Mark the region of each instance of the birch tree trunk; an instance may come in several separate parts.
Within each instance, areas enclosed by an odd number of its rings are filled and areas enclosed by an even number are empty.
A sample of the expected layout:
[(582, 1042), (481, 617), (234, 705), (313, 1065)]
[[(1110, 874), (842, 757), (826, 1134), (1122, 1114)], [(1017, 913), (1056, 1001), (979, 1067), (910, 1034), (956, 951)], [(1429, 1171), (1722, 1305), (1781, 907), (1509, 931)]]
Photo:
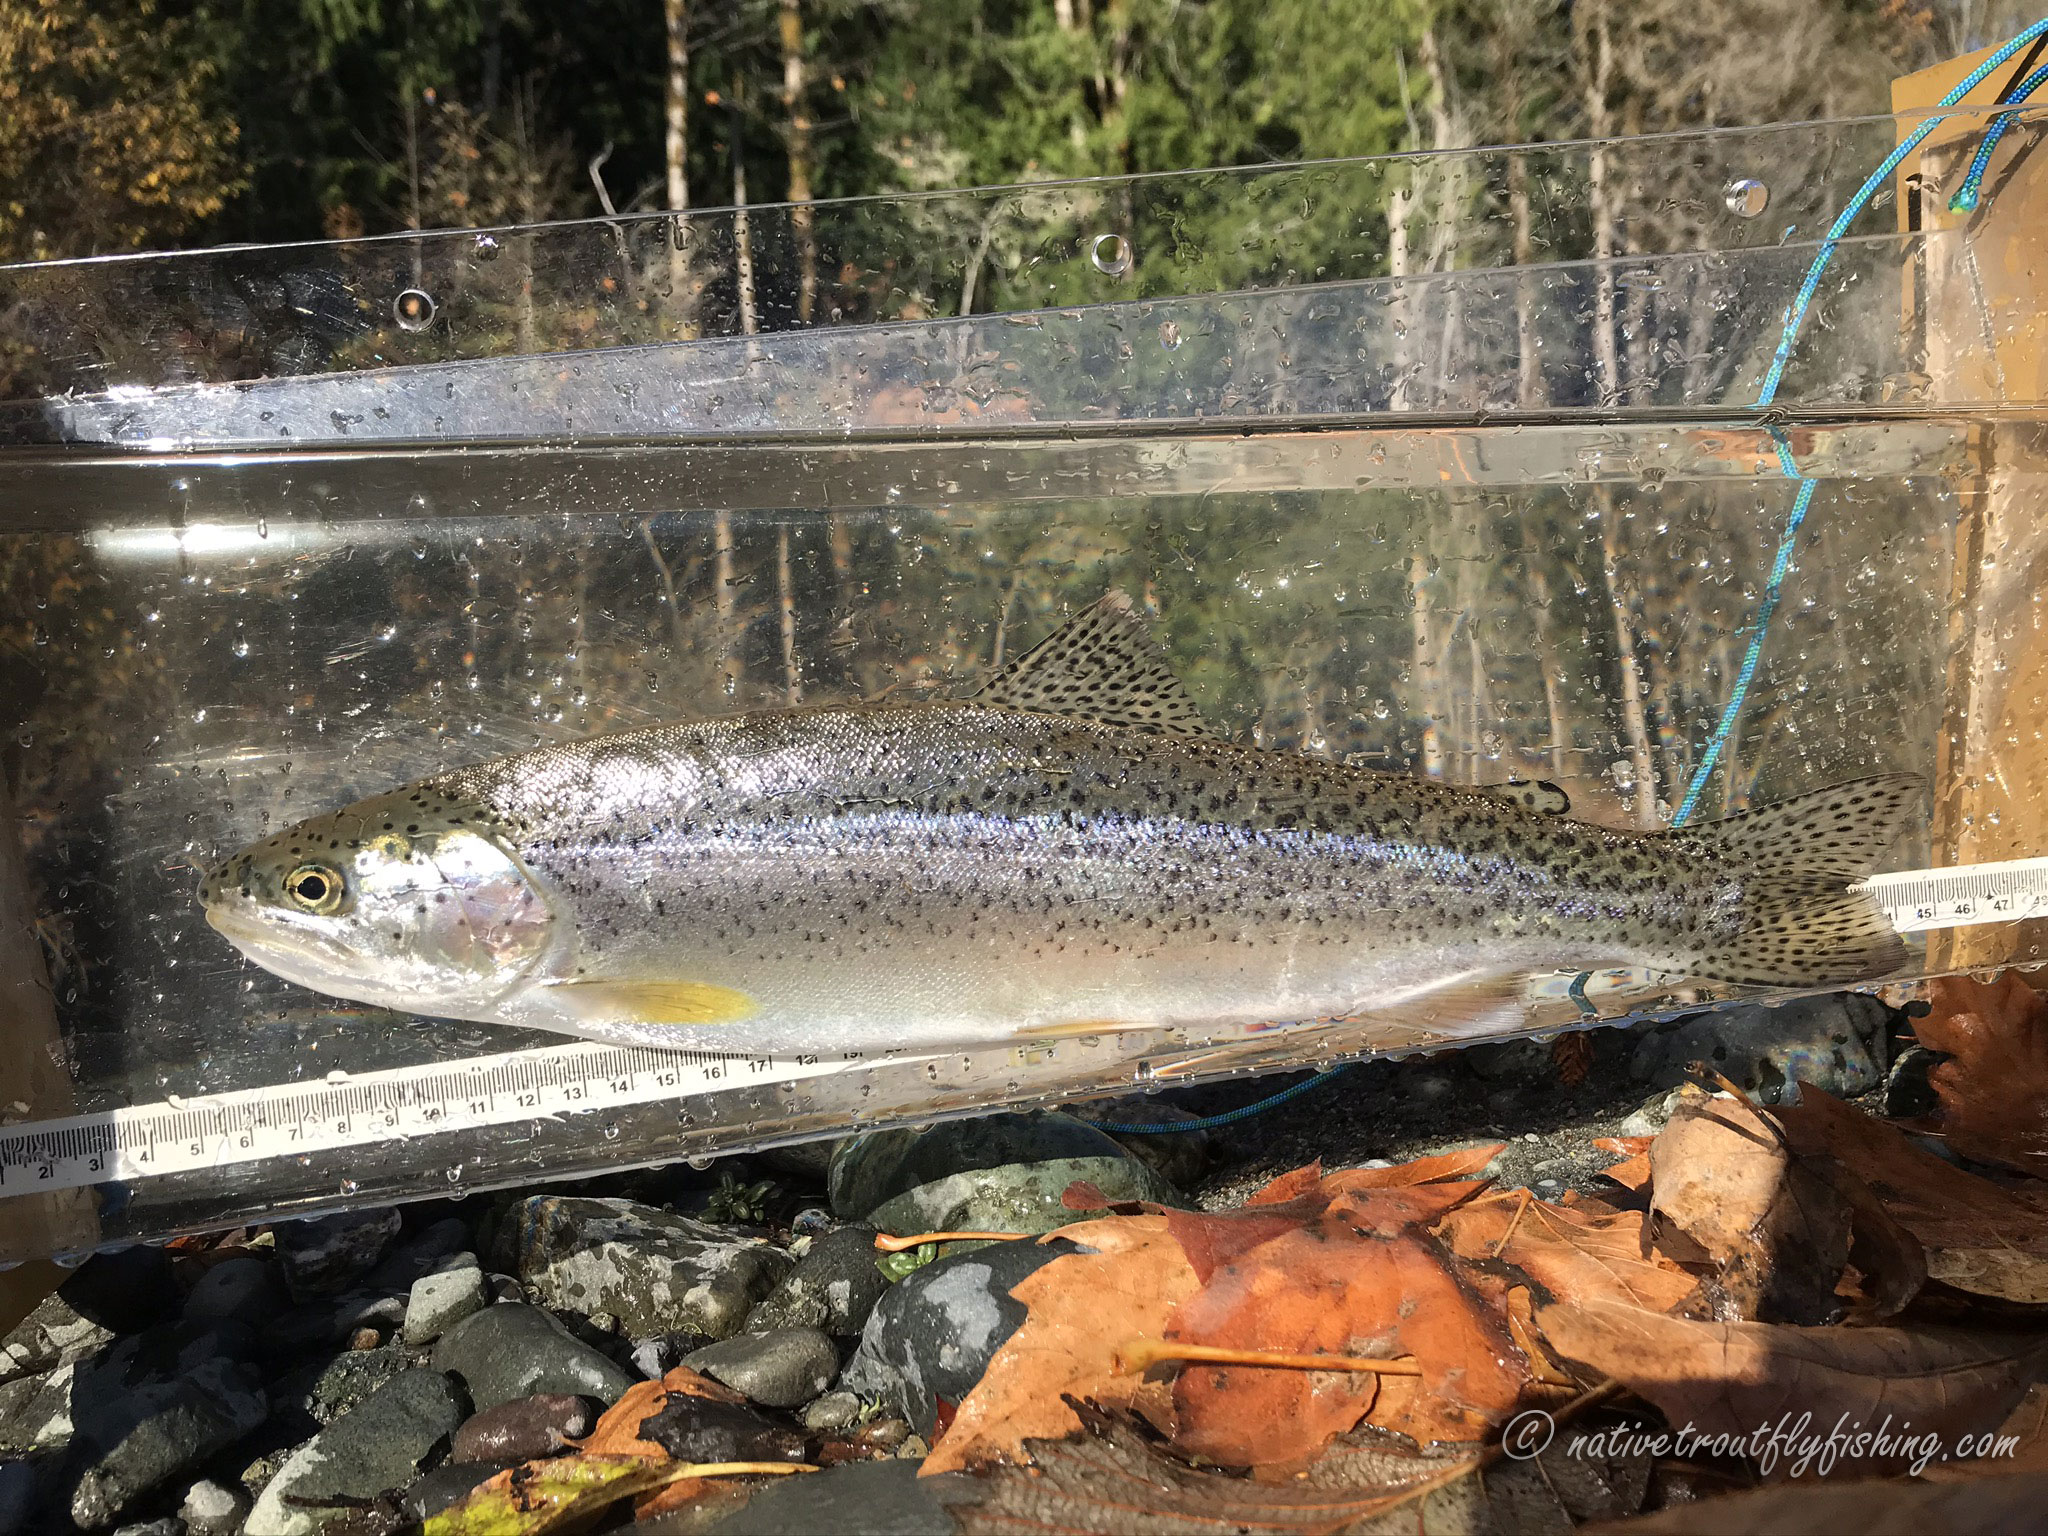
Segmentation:
[(798, 248), (799, 276), (798, 315), (800, 322), (808, 325), (815, 310), (818, 256), (813, 210), (811, 124), (804, 107), (805, 68), (800, 0), (780, 0), (779, 31), (783, 57), (782, 103), (784, 107), (788, 170), (788, 200), (793, 206), (790, 217)]
[(690, 206), (688, 179), (688, 121), (689, 93), (688, 0), (663, 0), (667, 53), (664, 144), (667, 206), (674, 218), (669, 254), (671, 295), (687, 329), (690, 310), (691, 229), (685, 214)]

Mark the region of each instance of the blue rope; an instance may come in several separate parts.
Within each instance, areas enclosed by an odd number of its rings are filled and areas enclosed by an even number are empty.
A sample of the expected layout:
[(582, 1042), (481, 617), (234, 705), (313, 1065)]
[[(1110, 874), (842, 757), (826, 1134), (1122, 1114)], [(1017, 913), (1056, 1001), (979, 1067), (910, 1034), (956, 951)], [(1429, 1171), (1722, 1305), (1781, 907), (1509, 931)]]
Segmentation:
[[(2006, 61), (2048, 31), (2048, 17), (2031, 25), (1987, 58), (1938, 102), (1938, 110), (1903, 140), (1866, 179), (1827, 230), (1786, 315), (1778, 342), (1755, 405), (1760, 411), (1773, 404), (1792, 351), (1821, 280), (1847, 230), (1901, 164), (1945, 119), (1945, 109), (1953, 107)], [(1737, 681), (1672, 822), (1683, 826), (1691, 817), (1710, 778), (1738, 724), (1796, 547), (1797, 536), (1810, 508), (1817, 482), (1800, 474), (1784, 438), (1774, 431), (1781, 466), (1799, 487), (1769, 578)], [(1957, 197), (1968, 192), (1973, 207), (1983, 168), (2012, 114), (2007, 112), (1995, 120)], [(2048, 66), (2033, 73), (2011, 99), (2015, 105), (2048, 77)]]
[[(1688, 822), (1737, 725), (1760, 662), (1764, 641), (1779, 605), (1795, 553), (1798, 534), (1810, 510), (1818, 481), (1800, 473), (1785, 435), (1772, 428), (1780, 467), (1798, 486), (1733, 691), (1673, 819), (1673, 827)], [(1938, 113), (1919, 126), (1871, 173), (1827, 231), (1790, 307), (1755, 407), (1761, 411), (1772, 405), (1812, 300), (1843, 235), (1906, 158), (1946, 119)], [(1172, 1125), (1099, 1124), (1098, 1129), (1120, 1135), (1174, 1134), (1220, 1128), (1255, 1116), (1322, 1086), (1354, 1064), (1346, 1063), (1237, 1110)], [(2010, 111), (2000, 114), (1989, 127), (1949, 208), (1957, 212), (1974, 211), (1991, 156), (2016, 115)], [(1937, 104), (1938, 109), (1951, 108), (2007, 60), (2048, 31), (2048, 17), (2025, 29), (1983, 62)], [(2048, 80), (2048, 64), (2032, 72), (2007, 101), (2015, 107)], [(1570, 994), (1585, 1013), (1591, 1009), (1583, 990), (1589, 976), (1583, 973), (1571, 983)]]

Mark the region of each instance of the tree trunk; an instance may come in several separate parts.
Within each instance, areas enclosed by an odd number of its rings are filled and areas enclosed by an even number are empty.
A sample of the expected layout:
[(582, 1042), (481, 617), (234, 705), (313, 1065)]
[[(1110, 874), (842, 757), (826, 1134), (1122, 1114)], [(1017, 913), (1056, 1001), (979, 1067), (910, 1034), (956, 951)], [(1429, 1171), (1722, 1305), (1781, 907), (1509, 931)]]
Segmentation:
[(1532, 210), (1527, 182), (1526, 157), (1521, 153), (1512, 153), (1508, 164), (1509, 196), (1513, 225), (1513, 257), (1516, 268), (1516, 311), (1518, 358), (1517, 399), (1522, 409), (1536, 409), (1548, 403), (1538, 346), (1534, 290)]
[(1409, 570), (1412, 622), (1412, 711), (1423, 720), (1420, 769), (1426, 777), (1442, 779), (1445, 767), (1442, 722), (1439, 717), (1442, 694), (1440, 659), (1434, 648), (1429, 593), (1430, 574), (1427, 553), (1419, 552), (1410, 557)]
[(1588, 198), (1592, 221), (1595, 265), (1595, 350), (1601, 371), (1602, 404), (1618, 404), (1620, 383), (1615, 330), (1615, 287), (1611, 263), (1615, 246), (1615, 231), (1607, 177), (1608, 163), (1605, 142), (1614, 131), (1608, 97), (1613, 71), (1613, 50), (1606, 0), (1585, 0), (1580, 29), (1587, 127), (1593, 146), (1590, 152)]
[(802, 704), (802, 691), (796, 651), (796, 604), (794, 595), (789, 526), (786, 522), (778, 528), (777, 556), (778, 602), (785, 701), (788, 707), (794, 708)]
[(734, 87), (729, 148), (732, 170), (736, 280), (742, 334), (752, 337), (758, 333), (755, 280), (741, 122), (742, 106), (741, 87)]
[(1535, 601), (1534, 620), (1549, 729), (1549, 749), (1552, 777), (1559, 779), (1566, 777), (1566, 754), (1568, 735), (1561, 707), (1560, 666), (1550, 619), (1550, 594), (1547, 576), (1538, 568), (1532, 573)]
[(798, 317), (801, 323), (809, 324), (815, 307), (818, 257), (814, 222), (812, 177), (811, 123), (804, 109), (805, 68), (800, 0), (780, 0), (779, 27), (783, 58), (782, 102), (785, 109), (791, 222), (798, 249), (799, 271)]
[(1635, 783), (1634, 815), (1638, 825), (1649, 829), (1658, 825), (1658, 778), (1647, 725), (1642, 671), (1635, 644), (1633, 619), (1620, 577), (1620, 527), (1612, 488), (1604, 483), (1595, 490), (1602, 537), (1603, 573), (1614, 625), (1624, 728), (1630, 751)]
[(692, 307), (690, 289), (691, 233), (686, 214), (690, 206), (688, 179), (688, 124), (689, 90), (688, 0), (663, 0), (667, 47), (664, 141), (667, 207), (674, 217), (669, 253), (671, 300), (685, 327)]

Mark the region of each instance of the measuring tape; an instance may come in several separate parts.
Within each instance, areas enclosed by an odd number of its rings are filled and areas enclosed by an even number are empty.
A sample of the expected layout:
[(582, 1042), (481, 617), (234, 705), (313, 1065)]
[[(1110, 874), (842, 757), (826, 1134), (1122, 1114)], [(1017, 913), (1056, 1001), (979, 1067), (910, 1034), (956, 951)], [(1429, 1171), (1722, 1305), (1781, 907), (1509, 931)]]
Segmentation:
[(448, 1066), (400, 1068), (356, 1075), (337, 1072), (320, 1081), (227, 1092), (0, 1129), (0, 1196), (61, 1190), (542, 1118), (674, 1099), (707, 1092), (790, 1082), (846, 1071), (881, 1059), (859, 1052), (774, 1058), (580, 1043), (479, 1057)]
[[(799, 1081), (870, 1067), (884, 1057), (849, 1052), (827, 1056), (764, 1057), (578, 1043), (474, 1058), (452, 1065), (401, 1068), (357, 1075), (334, 1073), (322, 1081), (264, 1087), (0, 1128), (0, 1197), (77, 1188), (421, 1136), (675, 1099), (735, 1088)], [(2048, 857), (1879, 875), (1862, 883), (1902, 933), (2048, 916)], [(1640, 983), (1645, 973), (1619, 969), (1596, 974), (1585, 990), (1594, 995)], [(1535, 977), (1531, 1000), (1562, 996), (1572, 977)], [(884, 1054), (896, 1063), (926, 1059)]]

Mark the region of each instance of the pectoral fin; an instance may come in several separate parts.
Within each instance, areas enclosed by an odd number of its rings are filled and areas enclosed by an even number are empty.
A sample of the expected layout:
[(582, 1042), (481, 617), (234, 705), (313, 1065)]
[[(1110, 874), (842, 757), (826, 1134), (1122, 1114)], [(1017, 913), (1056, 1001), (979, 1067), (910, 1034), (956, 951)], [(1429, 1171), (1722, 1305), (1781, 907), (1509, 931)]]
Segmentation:
[(738, 990), (709, 983), (676, 980), (670, 981), (583, 981), (559, 983), (549, 991), (566, 1011), (589, 1024), (680, 1025), (728, 1024), (743, 1021), (758, 1012), (759, 1006), (753, 997)]

